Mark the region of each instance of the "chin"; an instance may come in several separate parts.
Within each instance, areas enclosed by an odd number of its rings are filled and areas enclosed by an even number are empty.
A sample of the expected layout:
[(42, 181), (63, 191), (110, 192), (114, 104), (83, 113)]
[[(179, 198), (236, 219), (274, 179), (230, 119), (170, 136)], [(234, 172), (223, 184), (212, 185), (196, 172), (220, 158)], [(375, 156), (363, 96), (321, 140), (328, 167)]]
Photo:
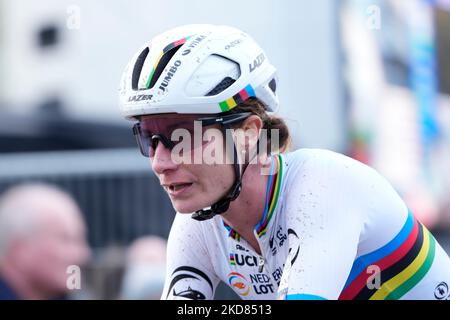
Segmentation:
[(181, 201), (179, 200), (177, 201), (172, 201), (172, 204), (178, 213), (187, 214), (193, 213), (198, 210), (202, 209), (209, 206), (208, 204), (203, 205), (200, 203), (195, 203), (194, 201), (190, 200), (185, 200)]
[(175, 208), (178, 213), (187, 214), (192, 213), (199, 209), (197, 206), (193, 206), (192, 203), (190, 203), (186, 201), (178, 201), (176, 202), (172, 202), (173, 207)]

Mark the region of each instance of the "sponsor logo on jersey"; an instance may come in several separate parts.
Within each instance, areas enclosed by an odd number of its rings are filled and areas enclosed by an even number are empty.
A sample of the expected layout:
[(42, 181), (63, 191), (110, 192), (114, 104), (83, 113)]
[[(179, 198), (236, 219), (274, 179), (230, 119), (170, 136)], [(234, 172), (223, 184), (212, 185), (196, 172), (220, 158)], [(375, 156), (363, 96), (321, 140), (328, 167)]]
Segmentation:
[(275, 234), (272, 235), (269, 240), (269, 246), (273, 256), (277, 254), (278, 248), (279, 248), (283, 246), (288, 237), (287, 236), (283, 231), (282, 227), (280, 226), (279, 225), (278, 229)]
[(188, 289), (177, 293), (176, 293), (174, 288), (173, 290), (173, 296), (178, 297), (182, 297), (187, 299), (196, 300), (205, 300), (206, 298), (202, 292), (195, 290), (190, 287), (188, 287)]
[(228, 280), (229, 284), (233, 290), (241, 296), (247, 296), (250, 292), (251, 288), (248, 284), (248, 282), (246, 278), (241, 274), (237, 272), (232, 272), (228, 274)]
[(257, 273), (259, 274), (254, 274), (250, 275), (250, 279), (253, 287), (254, 292), (259, 295), (263, 294), (274, 293), (275, 289), (273, 284), (272, 284), (269, 276), (265, 274), (261, 273)]
[(272, 272), (272, 276), (275, 281), (276, 281), (277, 285), (278, 286), (279, 286), (283, 273), (283, 268), (281, 267), (279, 267)]
[(235, 253), (230, 253), (230, 261), (229, 259), (230, 264), (235, 265), (242, 266), (247, 265), (245, 266), (253, 267), (258, 266), (258, 258), (255, 256), (251, 255), (247, 255)]
[(265, 55), (262, 53), (256, 57), (252, 64), (249, 64), (249, 69), (250, 73), (252, 72), (259, 67), (260, 67), (265, 60)]
[(177, 71), (179, 66), (181, 65), (181, 61), (180, 60), (176, 60), (173, 64), (168, 70), (163, 79), (160, 86), (159, 87), (160, 90), (165, 91), (171, 80)]
[(174, 270), (171, 276), (171, 281), (168, 290), (167, 297), (171, 295), (177, 297), (181, 297), (190, 299), (194, 299), (203, 300), (206, 298), (205, 294), (198, 290), (194, 288), (197, 283), (200, 288), (202, 282), (206, 282), (209, 285), (211, 296), (213, 292), (213, 285), (209, 277), (205, 273), (200, 270), (193, 267), (187, 266), (183, 266)]
[(249, 252), (249, 250), (242, 246), (243, 245), (237, 244), (236, 245), (236, 250), (242, 251)]
[(448, 286), (446, 282), (441, 282), (436, 286), (434, 294), (435, 298), (439, 300), (449, 300), (450, 298), (449, 294), (449, 290)]

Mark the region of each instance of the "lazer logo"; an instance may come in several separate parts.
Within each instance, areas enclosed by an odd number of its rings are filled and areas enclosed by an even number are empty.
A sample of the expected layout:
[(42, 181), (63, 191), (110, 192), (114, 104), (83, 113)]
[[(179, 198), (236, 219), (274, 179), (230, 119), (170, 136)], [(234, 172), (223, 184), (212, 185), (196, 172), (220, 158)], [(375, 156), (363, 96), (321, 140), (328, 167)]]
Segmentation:
[(134, 95), (129, 97), (128, 102), (134, 102), (150, 100), (152, 99), (153, 95)]
[(264, 54), (260, 54), (253, 62), (253, 64), (249, 64), (249, 71), (252, 72), (259, 67), (260, 67), (265, 60), (265, 56)]
[(159, 87), (160, 90), (165, 91), (171, 80), (177, 71), (178, 67), (181, 65), (181, 61), (180, 60), (176, 60), (173, 65), (174, 66), (170, 67), (161, 84)]
[(194, 39), (194, 41), (188, 46), (187, 47), (182, 53), (183, 56), (190, 54), (191, 50), (197, 46), (202, 40), (206, 38), (207, 37), (202, 35)]

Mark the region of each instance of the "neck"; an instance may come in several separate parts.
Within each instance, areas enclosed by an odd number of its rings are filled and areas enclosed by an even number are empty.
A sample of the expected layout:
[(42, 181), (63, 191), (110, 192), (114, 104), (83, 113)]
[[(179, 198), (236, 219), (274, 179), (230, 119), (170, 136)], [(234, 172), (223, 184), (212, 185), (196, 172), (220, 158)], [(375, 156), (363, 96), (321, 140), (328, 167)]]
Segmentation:
[(259, 162), (256, 164), (250, 164), (245, 171), (242, 180), (242, 189), (239, 197), (230, 204), (230, 207), (222, 216), (226, 223), (232, 227), (237, 232), (254, 248), (256, 252), (261, 253), (258, 242), (254, 234), (254, 229), (263, 217), (266, 204), (266, 192), (269, 179), (269, 174), (262, 174), (262, 172), (268, 173), (273, 159), (269, 157), (269, 161), (268, 165), (264, 165)]

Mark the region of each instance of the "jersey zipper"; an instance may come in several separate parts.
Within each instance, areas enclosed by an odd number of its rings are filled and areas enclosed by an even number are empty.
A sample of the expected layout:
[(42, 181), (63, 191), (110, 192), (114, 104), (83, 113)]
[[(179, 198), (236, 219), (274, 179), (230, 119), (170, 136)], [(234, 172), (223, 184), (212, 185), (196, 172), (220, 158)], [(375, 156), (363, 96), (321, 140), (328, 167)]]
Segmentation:
[(259, 254), (254, 250), (258, 257), (258, 272), (261, 273), (266, 269), (267, 272), (270, 276), (270, 270), (268, 270), (268, 266), (266, 264), (265, 253), (265, 249), (256, 232), (255, 230), (254, 233), (260, 248), (261, 254)]
[(258, 272), (261, 273), (263, 272), (265, 263), (265, 258), (264, 260), (263, 256), (259, 256), (258, 265)]

